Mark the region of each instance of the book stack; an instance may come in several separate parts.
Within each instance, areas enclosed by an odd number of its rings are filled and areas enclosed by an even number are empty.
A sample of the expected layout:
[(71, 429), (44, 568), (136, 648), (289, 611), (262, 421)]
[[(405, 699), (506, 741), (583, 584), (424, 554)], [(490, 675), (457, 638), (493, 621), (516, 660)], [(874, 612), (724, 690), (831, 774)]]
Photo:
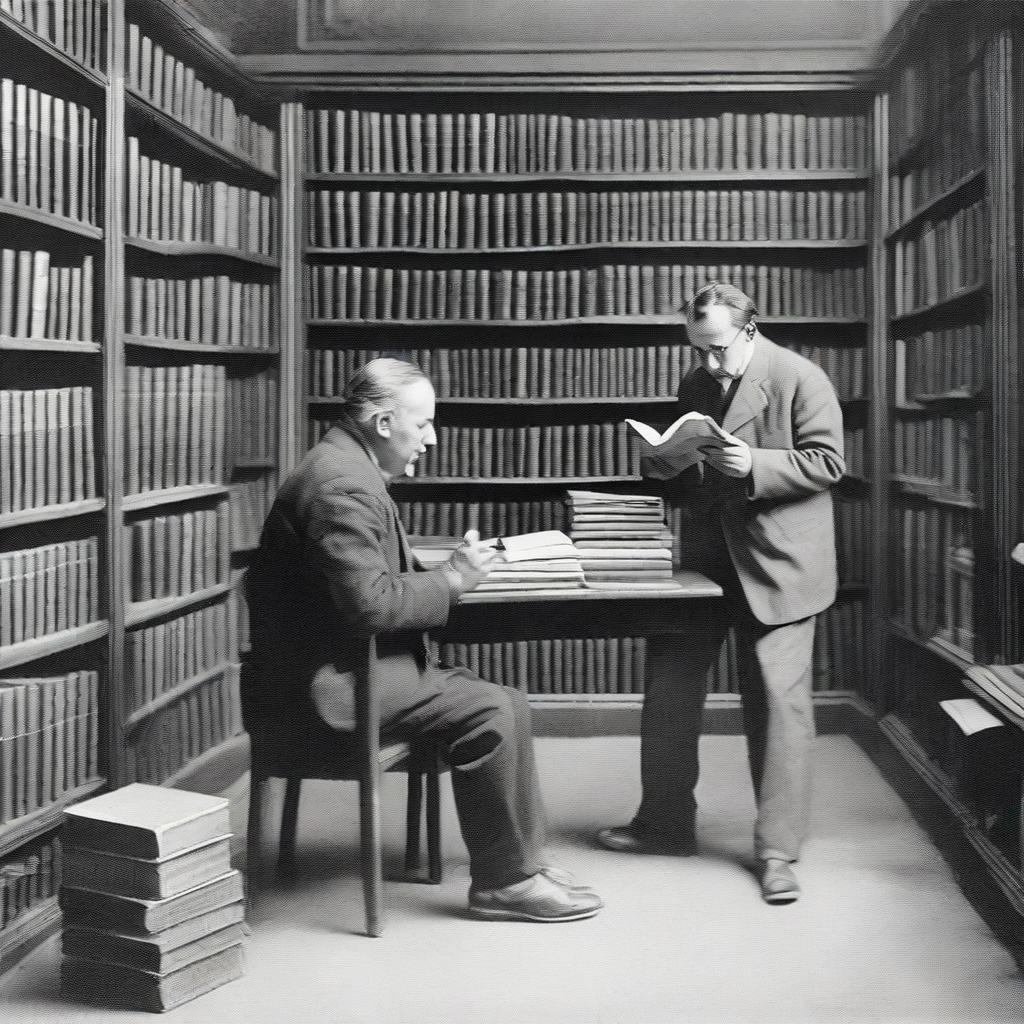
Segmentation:
[(494, 538), (488, 541), (502, 552), (502, 560), (474, 590), (481, 592), (504, 591), (570, 590), (582, 588), (585, 584), (580, 558), (570, 538), (560, 531), (550, 530), (536, 533), (502, 538)]
[(1016, 724), (1024, 724), (1024, 665), (974, 665), (966, 670), (966, 677), (980, 690)]
[(676, 585), (672, 578), (672, 539), (665, 522), (665, 511), (662, 499), (654, 496), (613, 494), (570, 489), (567, 500), (570, 511), (570, 534), (580, 556), (587, 587), (598, 589), (675, 589)]
[(72, 806), (65, 811), (65, 841), (60, 904), (64, 914), (62, 992), (67, 997), (124, 1008), (163, 1012), (242, 975), (242, 894), (241, 874), (230, 869), (228, 802), (222, 798), (134, 783), (116, 791)]

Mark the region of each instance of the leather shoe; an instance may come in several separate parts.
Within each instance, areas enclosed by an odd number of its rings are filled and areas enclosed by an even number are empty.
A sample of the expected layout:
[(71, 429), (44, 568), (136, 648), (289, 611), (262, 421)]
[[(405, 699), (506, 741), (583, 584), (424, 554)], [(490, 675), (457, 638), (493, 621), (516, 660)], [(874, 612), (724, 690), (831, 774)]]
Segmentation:
[(498, 889), (469, 891), (469, 910), (472, 915), (485, 920), (548, 923), (567, 922), (585, 919), (593, 916), (601, 909), (602, 903), (595, 893), (575, 893), (564, 889), (542, 874), (536, 874), (524, 880)]
[(760, 884), (762, 896), (765, 902), (772, 904), (783, 904), (795, 902), (800, 896), (800, 886), (792, 869), (787, 861), (776, 859), (767, 859), (762, 863), (760, 877)]
[(597, 843), (607, 849), (619, 852), (642, 854), (690, 856), (696, 853), (697, 849), (696, 839), (692, 837), (678, 838), (661, 836), (629, 825), (602, 829), (597, 835)]
[(547, 864), (540, 867), (540, 874), (573, 895), (582, 894), (597, 896), (594, 889), (578, 881), (571, 871), (558, 865)]

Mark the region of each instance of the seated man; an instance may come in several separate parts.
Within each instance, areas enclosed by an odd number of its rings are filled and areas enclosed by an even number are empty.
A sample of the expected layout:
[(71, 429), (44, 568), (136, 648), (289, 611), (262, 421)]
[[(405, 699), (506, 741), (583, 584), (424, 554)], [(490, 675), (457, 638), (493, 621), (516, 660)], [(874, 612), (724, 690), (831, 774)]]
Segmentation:
[(298, 719), (343, 730), (355, 727), (351, 666), (356, 638), (377, 634), (382, 732), (397, 739), (432, 737), (445, 746), (461, 829), (470, 857), (469, 908), (474, 915), (490, 920), (569, 921), (592, 917), (603, 906), (598, 896), (563, 870), (542, 862), (543, 812), (536, 775), (528, 703), (522, 693), (486, 682), (464, 669), (442, 669), (432, 659), (422, 631), (443, 625), (458, 598), (485, 578), (496, 555), (472, 532), (444, 566), (426, 572), (415, 561), (386, 485), (412, 467), (419, 455), (436, 442), (434, 390), (429, 380), (416, 366), (393, 359), (375, 359), (357, 372), (347, 386), (341, 418), (283, 484), (264, 526), (260, 546), (247, 576), (255, 679), (254, 690), (261, 707), (279, 711), (282, 730)]

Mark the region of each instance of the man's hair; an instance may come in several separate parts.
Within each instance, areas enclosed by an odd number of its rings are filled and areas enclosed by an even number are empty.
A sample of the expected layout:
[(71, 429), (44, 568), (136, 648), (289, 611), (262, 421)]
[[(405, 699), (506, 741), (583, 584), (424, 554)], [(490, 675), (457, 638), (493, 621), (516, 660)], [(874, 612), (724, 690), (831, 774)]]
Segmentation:
[(730, 319), (735, 327), (740, 328), (753, 320), (757, 313), (756, 305), (750, 297), (738, 288), (730, 284), (714, 281), (701, 287), (684, 305), (682, 310), (688, 321), (698, 322), (706, 316), (708, 308), (715, 305), (723, 306), (730, 311)]
[(393, 358), (377, 358), (366, 363), (348, 380), (342, 396), (344, 412), (357, 423), (365, 424), (377, 413), (394, 411), (400, 390), (421, 380), (430, 379), (416, 364)]

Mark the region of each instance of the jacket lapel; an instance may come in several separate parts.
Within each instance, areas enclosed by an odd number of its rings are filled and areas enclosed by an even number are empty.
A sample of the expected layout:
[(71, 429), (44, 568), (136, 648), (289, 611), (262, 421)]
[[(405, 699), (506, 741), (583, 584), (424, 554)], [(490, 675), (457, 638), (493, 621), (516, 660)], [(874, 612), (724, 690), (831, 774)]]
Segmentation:
[(751, 360), (744, 373), (722, 424), (724, 430), (733, 433), (758, 415), (769, 403), (760, 382), (770, 377), (771, 353), (772, 343), (762, 337), (758, 337)]

